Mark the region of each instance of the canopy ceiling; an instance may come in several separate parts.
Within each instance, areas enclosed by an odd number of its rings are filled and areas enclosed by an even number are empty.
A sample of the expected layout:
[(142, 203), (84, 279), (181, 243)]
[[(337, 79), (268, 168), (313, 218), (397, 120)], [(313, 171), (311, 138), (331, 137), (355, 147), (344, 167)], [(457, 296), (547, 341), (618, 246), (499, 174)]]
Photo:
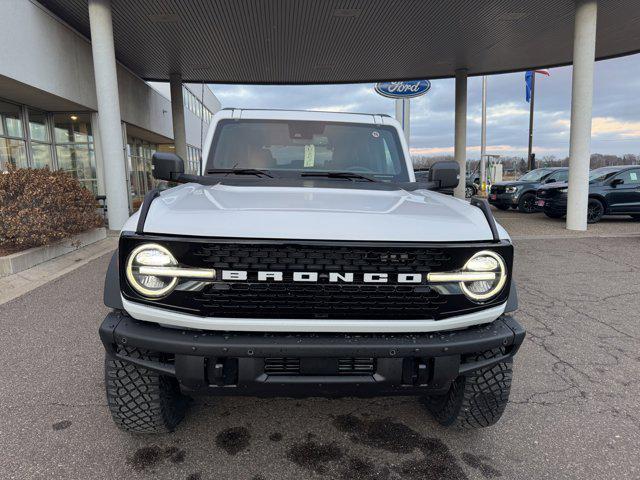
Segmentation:
[[(384, 80), (451, 77), (458, 68), (466, 67), (470, 75), (495, 73), (561, 65), (571, 63), (574, 2), (570, 0), (148, 0), (142, 1), (112, 0), (116, 58), (141, 77), (150, 80), (166, 81), (173, 72), (181, 73), (185, 82), (281, 84), (363, 82)], [(602, 59), (640, 51), (640, 0), (600, 0), (596, 57)], [(39, 0), (43, 5), (83, 34), (90, 38), (87, 0)]]

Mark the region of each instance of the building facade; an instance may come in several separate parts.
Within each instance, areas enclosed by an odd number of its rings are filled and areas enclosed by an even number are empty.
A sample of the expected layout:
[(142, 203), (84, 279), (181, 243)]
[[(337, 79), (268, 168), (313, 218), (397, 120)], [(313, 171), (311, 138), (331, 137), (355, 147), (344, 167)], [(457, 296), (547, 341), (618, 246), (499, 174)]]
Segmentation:
[[(11, 165), (21, 168), (45, 168), (68, 171), (97, 196), (105, 196), (105, 159), (102, 154), (99, 137), (100, 117), (98, 110), (90, 41), (37, 2), (29, 0), (7, 0), (0, 3), (0, 171), (5, 171)], [(168, 87), (164, 84), (150, 85), (118, 63), (117, 72), (123, 142), (125, 146), (121, 160), (125, 165), (127, 187), (130, 211), (136, 211), (145, 193), (154, 186), (151, 170), (151, 156), (156, 151), (174, 151), (171, 104)], [(198, 169), (204, 136), (214, 113), (220, 109), (220, 103), (207, 85), (186, 84), (182, 86), (187, 151), (184, 168), (192, 173)]]

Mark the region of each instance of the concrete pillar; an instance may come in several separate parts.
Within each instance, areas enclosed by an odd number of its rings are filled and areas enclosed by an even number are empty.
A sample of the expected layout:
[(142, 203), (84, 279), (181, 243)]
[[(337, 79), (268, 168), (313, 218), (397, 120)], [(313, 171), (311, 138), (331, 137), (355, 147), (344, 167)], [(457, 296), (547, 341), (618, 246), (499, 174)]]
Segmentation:
[(410, 99), (396, 99), (395, 102), (396, 115), (396, 119), (402, 126), (407, 145), (410, 146)]
[(466, 147), (467, 119), (467, 69), (460, 69), (455, 71), (455, 134), (454, 153), (455, 161), (458, 163), (460, 171), (460, 177), (458, 186), (454, 189), (454, 195), (458, 198), (465, 199), (466, 175)]
[(181, 74), (177, 73), (170, 74), (170, 90), (172, 110), (173, 131), (174, 135), (175, 152), (186, 162), (187, 158), (187, 149), (185, 124), (183, 94), (182, 89), (183, 87)]
[(94, 152), (96, 163), (96, 175), (98, 195), (106, 195), (104, 160), (104, 156), (102, 153), (102, 148), (99, 124), (99, 116), (97, 112), (91, 112), (91, 126), (94, 139)]
[(107, 199), (109, 228), (116, 230), (121, 228), (129, 216), (123, 143), (121, 133), (121, 118), (119, 100), (110, 0), (89, 0), (88, 5), (95, 80), (99, 120), (100, 146), (104, 161), (104, 180)]
[(566, 229), (586, 231), (587, 225), (588, 182), (590, 160), (590, 150), (592, 115), (593, 85), (596, 38), (597, 0), (576, 0), (576, 7), (574, 25), (573, 50), (572, 95), (570, 137), (568, 203)]

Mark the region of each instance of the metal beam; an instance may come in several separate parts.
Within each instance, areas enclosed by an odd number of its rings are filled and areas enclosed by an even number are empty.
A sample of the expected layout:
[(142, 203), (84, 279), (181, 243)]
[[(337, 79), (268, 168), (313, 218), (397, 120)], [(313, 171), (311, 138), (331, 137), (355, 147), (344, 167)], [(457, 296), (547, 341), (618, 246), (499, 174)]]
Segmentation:
[(583, 231), (587, 229), (588, 180), (590, 163), (590, 150), (593, 94), (593, 84), (596, 38), (597, 0), (576, 0), (573, 55), (572, 92), (570, 137), (568, 201), (566, 229)]
[(185, 125), (182, 78), (181, 74), (177, 73), (173, 73), (170, 77), (170, 90), (172, 110), (173, 131), (174, 135), (174, 142), (176, 154), (180, 156), (183, 160), (187, 161), (187, 150)]
[(455, 159), (459, 166), (460, 172), (460, 177), (458, 186), (454, 189), (454, 195), (458, 198), (464, 199), (466, 187), (466, 149), (467, 119), (467, 69), (458, 69), (455, 73), (455, 132), (454, 155)]

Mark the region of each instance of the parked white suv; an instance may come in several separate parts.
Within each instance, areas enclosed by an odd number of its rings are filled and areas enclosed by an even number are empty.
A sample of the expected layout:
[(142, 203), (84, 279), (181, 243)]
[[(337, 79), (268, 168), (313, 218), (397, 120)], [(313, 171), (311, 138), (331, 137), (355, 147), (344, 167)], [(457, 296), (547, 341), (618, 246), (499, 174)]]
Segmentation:
[(216, 113), (206, 139), (201, 172), (185, 173), (183, 160), (171, 153), (154, 155), (154, 177), (181, 185), (147, 194), (140, 210), (125, 225), (105, 282), (105, 304), (113, 309), (99, 329), (106, 351), (106, 391), (115, 424), (131, 432), (161, 432), (174, 429), (184, 415), (186, 395), (360, 396), (415, 395), (424, 397), (428, 408), (442, 424), (470, 428), (491, 425), (502, 416), (510, 392), (512, 360), (526, 332), (509, 314), (518, 306), (512, 276), (513, 248), (507, 233), (495, 223), (486, 202), (475, 198), (469, 203), (434, 191), (453, 188), (459, 182), (456, 163), (446, 162), (432, 166), (428, 183), (417, 183), (400, 125), (389, 116), (295, 111), (229, 109)]

